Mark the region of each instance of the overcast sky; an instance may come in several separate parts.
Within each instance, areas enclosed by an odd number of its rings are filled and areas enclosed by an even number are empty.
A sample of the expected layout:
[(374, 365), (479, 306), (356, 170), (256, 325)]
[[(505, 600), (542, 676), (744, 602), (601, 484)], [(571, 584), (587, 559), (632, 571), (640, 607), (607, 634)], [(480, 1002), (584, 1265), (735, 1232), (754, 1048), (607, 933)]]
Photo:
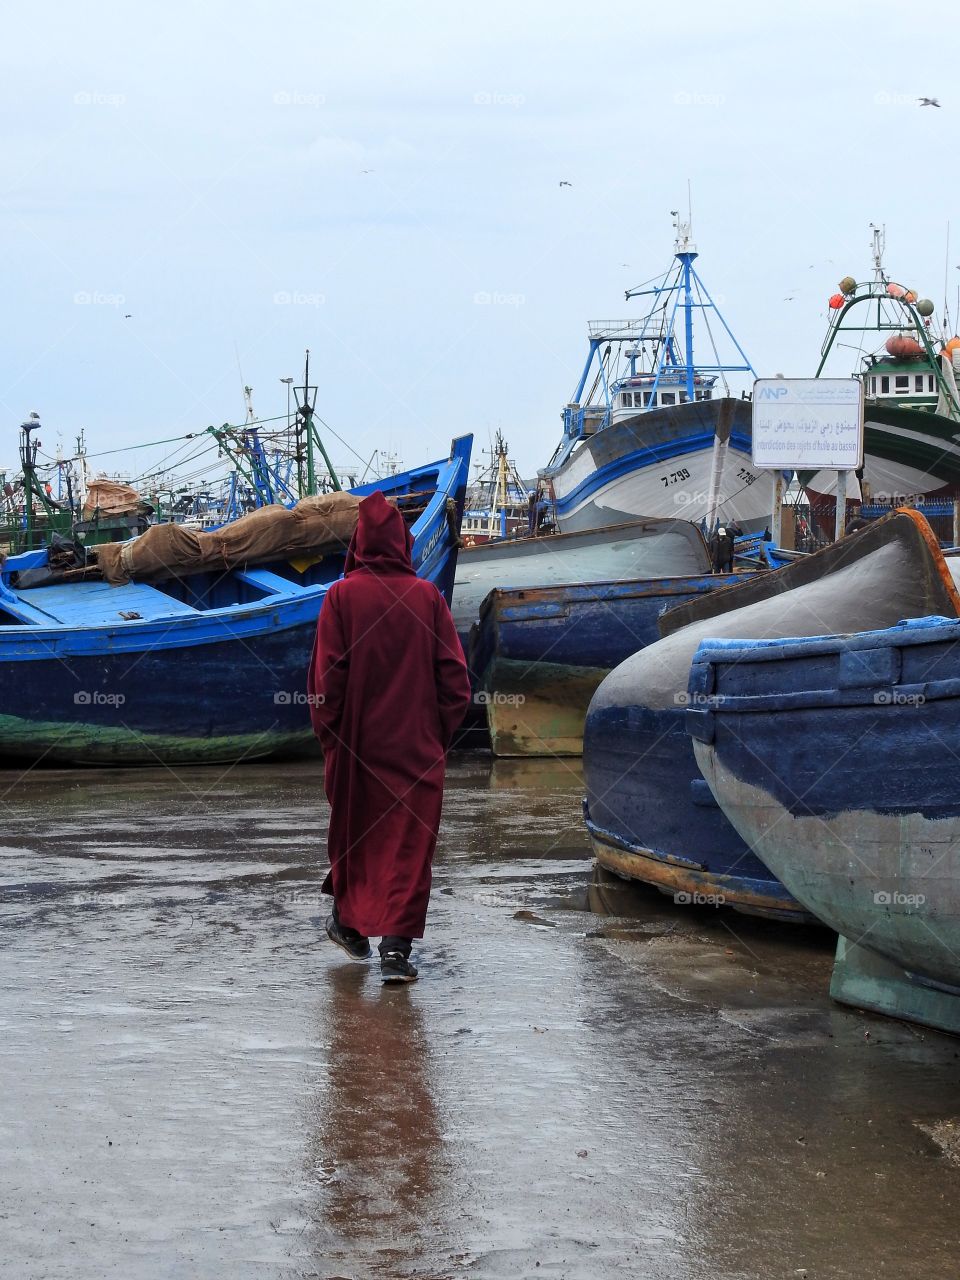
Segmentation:
[[(958, 27), (948, 7), (925, 15), (905, 3), (648, 3), (488, 0), (483, 3), (219, 3), (31, 5), (7, 8), (0, 61), (3, 145), (0, 191), (4, 263), (0, 355), (0, 466), (15, 464), (17, 425), (31, 409), (41, 413), (46, 453), (84, 427), (91, 453), (244, 418), (238, 360), (260, 416), (284, 412), (283, 376), (299, 374), (307, 345), (320, 386), (318, 410), (360, 455), (395, 449), (408, 466), (445, 454), (451, 435), (473, 431), (480, 449), (499, 426), (526, 475), (548, 459), (585, 353), (586, 321), (640, 313), (622, 292), (670, 264), (672, 208), (683, 207), (690, 178), (699, 269), (759, 373), (812, 374), (825, 328), (825, 301), (842, 274), (870, 277), (869, 223), (886, 223), (889, 272), (943, 307), (947, 221), (954, 218), (947, 287), (955, 314), (960, 238), (956, 201)], [(135, 474), (147, 454), (102, 463)], [(939, 96), (942, 109), (918, 107), (919, 95)]]

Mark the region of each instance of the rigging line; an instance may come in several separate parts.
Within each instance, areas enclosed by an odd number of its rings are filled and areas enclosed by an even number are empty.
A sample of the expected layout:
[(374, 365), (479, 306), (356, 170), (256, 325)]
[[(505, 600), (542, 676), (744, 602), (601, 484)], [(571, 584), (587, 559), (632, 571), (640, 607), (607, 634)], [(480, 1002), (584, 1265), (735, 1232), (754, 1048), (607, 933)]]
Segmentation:
[[(162, 473), (193, 462), (195, 459), (213, 451), (217, 446), (215, 441), (204, 434), (198, 440), (196, 436), (153, 465), (144, 468), (135, 479)], [(184, 449), (190, 450), (185, 456), (178, 458), (174, 461), (176, 454), (182, 453)]]
[(205, 486), (212, 487), (224, 481), (227, 477), (213, 474), (206, 468), (201, 468), (181, 476), (171, 477), (169, 482), (165, 484), (157, 483), (154, 487), (158, 489), (178, 489), (189, 485), (193, 482), (202, 481)]
[(202, 472), (211, 475), (215, 474), (219, 462), (215, 459), (206, 459), (201, 462), (198, 458), (184, 460), (178, 466), (186, 467), (193, 463), (200, 462), (200, 466), (194, 466), (185, 471), (169, 469), (164, 469), (153, 472), (145, 472), (130, 482), (142, 487), (161, 484), (161, 482), (182, 483), (187, 479)]
[[(100, 457), (168, 444), (175, 443), (204, 435), (206, 428), (180, 436), (167, 438), (155, 441), (131, 445), (85, 454), (86, 459)], [(259, 418), (252, 422), (243, 424), (224, 423), (218, 430), (237, 431), (257, 427), (262, 423), (286, 421), (286, 414), (280, 414), (264, 419)], [(62, 460), (67, 461), (79, 461), (80, 454)]]
[[(214, 454), (213, 450), (209, 448), (197, 451), (187, 457), (180, 459), (175, 466), (165, 466), (147, 469), (138, 478), (146, 481), (177, 473), (179, 469), (191, 466), (203, 459), (202, 466), (208, 470), (217, 467), (221, 462), (219, 455)], [(225, 461), (224, 466), (230, 466)]]
[(176, 455), (189, 447), (189, 441), (185, 441), (179, 448), (175, 449), (154, 466), (146, 468), (135, 480), (144, 476), (148, 476), (154, 473), (169, 469), (174, 465), (181, 465), (187, 462), (192, 458), (192, 454), (180, 459), (176, 464), (174, 464), (174, 459)]
[(319, 415), (315, 413), (314, 418), (321, 423), (328, 432), (353, 454), (355, 458), (362, 463), (369, 465), (365, 459), (348, 443), (324, 420)]
[[(162, 476), (170, 476), (179, 478), (181, 475), (192, 474), (201, 469), (211, 474), (223, 470), (226, 474), (231, 468), (230, 461), (206, 453), (195, 455), (181, 461), (177, 468), (166, 468), (153, 472), (144, 473), (145, 478), (158, 478)], [(181, 467), (190, 469), (181, 472)]]
[(671, 262), (664, 271), (660, 272), (639, 284), (632, 287), (628, 292), (632, 293), (644, 289), (648, 285), (659, 281), (665, 283), (670, 274), (673, 269), (674, 264)]
[[(709, 337), (716, 365), (720, 367), (721, 363), (715, 339), (714, 339), (707, 314), (708, 307), (703, 304), (703, 299), (700, 287), (699, 281), (697, 281), (697, 295), (701, 308), (703, 321)], [(728, 396), (730, 391), (725, 371), (721, 369), (720, 376), (725, 390)]]

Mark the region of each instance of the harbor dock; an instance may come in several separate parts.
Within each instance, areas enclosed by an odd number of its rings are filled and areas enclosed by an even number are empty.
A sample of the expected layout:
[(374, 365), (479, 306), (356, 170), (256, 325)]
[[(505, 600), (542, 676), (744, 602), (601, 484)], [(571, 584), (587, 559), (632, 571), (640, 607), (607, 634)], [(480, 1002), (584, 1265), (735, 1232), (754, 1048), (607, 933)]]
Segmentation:
[(392, 1280), (552, 1276), (574, 1280), (811, 1277), (952, 1280), (956, 1274), (960, 1171), (956, 1166), (960, 1040), (833, 1004), (829, 994), (835, 934), (682, 903), (595, 870), (580, 809), (584, 786), (579, 760), (503, 760), (463, 753), (451, 759), (427, 937), (415, 949), (423, 980), (409, 989), (384, 988), (370, 965), (352, 964), (324, 939), (320, 887), (327, 819), (319, 761), (201, 769), (3, 772), (4, 839), (0, 997), (0, 1173), (5, 1275), (62, 1276)]

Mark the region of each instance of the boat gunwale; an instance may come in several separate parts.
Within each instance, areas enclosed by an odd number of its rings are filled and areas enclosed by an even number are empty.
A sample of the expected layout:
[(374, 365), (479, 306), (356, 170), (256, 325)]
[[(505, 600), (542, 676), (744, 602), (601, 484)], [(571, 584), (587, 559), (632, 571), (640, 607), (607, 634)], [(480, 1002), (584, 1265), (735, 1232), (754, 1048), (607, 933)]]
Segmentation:
[[(289, 592), (276, 591), (257, 600), (187, 613), (178, 612), (149, 619), (83, 623), (73, 622), (17, 623), (0, 626), (0, 659), (10, 661), (32, 661), (52, 658), (93, 656), (100, 653), (136, 652), (157, 647), (157, 632), (161, 633), (164, 648), (181, 648), (225, 641), (242, 641), (271, 631), (292, 629), (316, 618), (318, 596), (321, 600), (340, 574), (329, 582), (301, 586), (291, 581)], [(429, 581), (445, 567), (455, 546), (441, 537), (447, 522), (447, 501), (455, 498), (461, 479), (465, 482), (468, 472), (465, 461), (472, 436), (455, 438), (449, 457), (402, 473), (402, 484), (392, 484), (386, 494), (400, 492), (425, 474), (436, 475), (435, 490), (425, 508), (411, 528), (414, 538), (412, 553), (418, 577)], [(0, 610), (9, 596), (30, 608), (4, 580), (11, 571), (11, 558), (6, 564), (0, 583)], [(276, 560), (260, 566), (235, 566), (224, 577), (258, 567), (268, 569)], [(358, 493), (375, 492), (381, 482), (373, 482), (373, 486), (359, 486)], [(275, 616), (283, 610), (284, 619)]]

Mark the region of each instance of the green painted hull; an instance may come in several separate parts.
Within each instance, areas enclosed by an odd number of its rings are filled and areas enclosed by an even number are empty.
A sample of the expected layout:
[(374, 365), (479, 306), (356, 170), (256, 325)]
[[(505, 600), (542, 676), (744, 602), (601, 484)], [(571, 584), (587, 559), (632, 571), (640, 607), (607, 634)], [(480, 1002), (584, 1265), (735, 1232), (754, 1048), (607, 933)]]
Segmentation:
[(216, 764), (318, 754), (319, 748), (311, 732), (271, 732), (203, 737), (183, 737), (170, 734), (144, 733), (130, 728), (79, 722), (31, 721), (0, 714), (0, 758), (11, 763), (34, 761), (47, 765), (148, 766), (175, 764)]
[(919, 981), (900, 966), (850, 941), (841, 935), (839, 939), (830, 990), (831, 997), (839, 1003), (914, 1022), (954, 1034), (960, 1034), (960, 992), (952, 993)]

